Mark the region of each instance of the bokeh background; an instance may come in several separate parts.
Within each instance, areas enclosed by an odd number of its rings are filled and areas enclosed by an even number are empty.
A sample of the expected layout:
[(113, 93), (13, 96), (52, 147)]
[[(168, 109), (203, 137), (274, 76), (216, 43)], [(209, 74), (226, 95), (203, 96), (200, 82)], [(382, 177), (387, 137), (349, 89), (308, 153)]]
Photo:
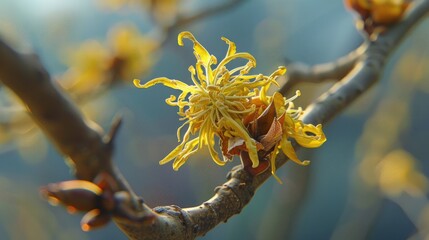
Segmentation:
[[(253, 72), (269, 74), (280, 65), (293, 61), (315, 64), (332, 61), (358, 47), (363, 39), (355, 28), (353, 14), (345, 9), (342, 1), (292, 0), (247, 0), (207, 17), (171, 28), (179, 16), (190, 16), (212, 6), (221, 5), (226, 1), (168, 0), (149, 1), (139, 0), (75, 0), (71, 1), (41, 0), (0, 0), (0, 37), (21, 52), (36, 52), (52, 76), (66, 88), (87, 117), (108, 130), (113, 117), (120, 112), (124, 118), (124, 124), (117, 141), (115, 161), (137, 193), (151, 206), (175, 204), (184, 207), (198, 205), (212, 196), (214, 187), (224, 182), (227, 171), (239, 163), (238, 159), (224, 167), (218, 167), (205, 152), (193, 157), (176, 173), (168, 164), (161, 167), (158, 163), (176, 144), (176, 130), (181, 124), (174, 108), (165, 104), (164, 99), (177, 92), (161, 86), (144, 90), (133, 87), (131, 80), (138, 77), (143, 81), (162, 76), (190, 82), (188, 67), (196, 62), (189, 41), (181, 48), (176, 43), (177, 32), (188, 30), (213, 54), (221, 58), (228, 48), (220, 38), (224, 36), (235, 42), (239, 51), (251, 52), (259, 64)], [(301, 158), (313, 161), (307, 168), (288, 163), (276, 173), (284, 181), (282, 186), (272, 178), (264, 184), (244, 211), (207, 234), (203, 239), (422, 239), (429, 236), (428, 165), (429, 148), (428, 135), (429, 51), (427, 45), (429, 37), (429, 23), (424, 20), (391, 56), (380, 82), (355, 103), (326, 126), (325, 131), (328, 141), (319, 149), (300, 152)], [(41, 185), (72, 179), (69, 169), (57, 151), (24, 114), (16, 98), (0, 84), (0, 239), (80, 239), (84, 240), (127, 239), (112, 222), (105, 228), (86, 233), (79, 229), (80, 214), (70, 215), (63, 208), (51, 206), (39, 196), (38, 190)], [(297, 103), (304, 107), (334, 83), (299, 84), (302, 95)]]

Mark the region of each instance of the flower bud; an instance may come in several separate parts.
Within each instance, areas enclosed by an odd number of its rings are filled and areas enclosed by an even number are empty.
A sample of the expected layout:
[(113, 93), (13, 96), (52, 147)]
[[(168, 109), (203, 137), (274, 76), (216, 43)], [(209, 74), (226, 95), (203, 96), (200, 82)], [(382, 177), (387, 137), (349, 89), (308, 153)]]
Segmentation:
[(111, 215), (108, 213), (102, 212), (98, 209), (94, 209), (85, 214), (81, 221), (81, 227), (83, 231), (90, 231), (103, 226), (107, 224), (111, 219)]
[(100, 197), (102, 190), (96, 185), (90, 182), (81, 180), (72, 180), (63, 182), (50, 184), (40, 189), (41, 194), (53, 205), (62, 204), (66, 206), (69, 212), (74, 213), (72, 212), (79, 211), (87, 212), (99, 207), (100, 201)]

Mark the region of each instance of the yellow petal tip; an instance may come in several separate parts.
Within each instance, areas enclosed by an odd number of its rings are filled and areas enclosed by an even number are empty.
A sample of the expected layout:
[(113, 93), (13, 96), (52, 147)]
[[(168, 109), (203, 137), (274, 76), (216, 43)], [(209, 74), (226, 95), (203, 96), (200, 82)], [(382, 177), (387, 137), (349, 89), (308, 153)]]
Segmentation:
[(145, 85), (142, 85), (140, 80), (139, 79), (135, 79), (134, 78), (133, 83), (135, 86), (135, 87), (140, 88), (145, 88), (143, 86)]
[(283, 183), (279, 177), (273, 172), (272, 171), (272, 175), (279, 184), (283, 184)]
[(304, 160), (306, 161), (302, 161), (301, 164), (303, 166), (308, 166), (311, 162), (308, 160)]
[(195, 40), (195, 38), (191, 32), (187, 31), (184, 31), (178, 34), (178, 45), (180, 46), (184, 46), (183, 39), (183, 38), (187, 38), (194, 42)]
[(287, 70), (285, 66), (279, 66), (278, 69), (279, 69), (279, 73), (280, 75), (284, 75), (287, 71)]
[(257, 162), (253, 162), (252, 164), (252, 168), (257, 168), (259, 165), (259, 161)]

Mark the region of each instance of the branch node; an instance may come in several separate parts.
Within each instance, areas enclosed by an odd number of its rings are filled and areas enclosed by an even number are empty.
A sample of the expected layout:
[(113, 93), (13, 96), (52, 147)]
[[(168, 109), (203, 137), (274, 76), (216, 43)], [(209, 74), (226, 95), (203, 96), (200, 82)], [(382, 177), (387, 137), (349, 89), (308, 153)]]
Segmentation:
[[(115, 217), (127, 222), (130, 224), (140, 223), (145, 224), (151, 224), (155, 218), (155, 214), (151, 211), (149, 211), (143, 207), (139, 207), (139, 209), (135, 209), (135, 200), (131, 194), (125, 191), (118, 191), (114, 195), (116, 206), (113, 212), (113, 214)], [(137, 198), (140, 200), (137, 200), (140, 204), (141, 198)]]
[(107, 144), (110, 148), (113, 148), (113, 145), (118, 133), (123, 121), (123, 117), (122, 114), (117, 114), (114, 118), (109, 132), (107, 135), (105, 140)]

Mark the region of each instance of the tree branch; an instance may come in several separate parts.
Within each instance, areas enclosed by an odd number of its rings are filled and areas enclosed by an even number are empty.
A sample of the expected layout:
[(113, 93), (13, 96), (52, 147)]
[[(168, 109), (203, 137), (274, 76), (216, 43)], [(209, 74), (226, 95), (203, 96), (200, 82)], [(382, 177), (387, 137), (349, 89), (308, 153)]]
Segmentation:
[(188, 15), (180, 13), (175, 21), (171, 25), (162, 27), (162, 31), (164, 34), (162, 42), (162, 45), (166, 44), (167, 40), (172, 33), (179, 28), (203, 19), (223, 12), (227, 10), (230, 10), (237, 6), (241, 3), (245, 2), (245, 0), (225, 0), (223, 3), (210, 7), (203, 9), (196, 13)]
[[(126, 235), (132, 239), (191, 239), (203, 235), (222, 222), (241, 211), (250, 201), (257, 188), (272, 175), (269, 171), (253, 177), (239, 166), (232, 169), (228, 176), (228, 181), (216, 189), (215, 195), (210, 199), (199, 206), (183, 209), (177, 206), (164, 206), (151, 209), (135, 196), (131, 189), (112, 163), (111, 154), (113, 150), (99, 127), (89, 121), (84, 119), (77, 109), (50, 79), (46, 71), (38, 62), (20, 55), (0, 41), (0, 78), (4, 85), (16, 93), (28, 108), (34, 120), (51, 139), (61, 152), (71, 159), (77, 178), (92, 181), (101, 171), (105, 171), (112, 175), (119, 186), (118, 190), (124, 191), (130, 194), (132, 201), (123, 198), (118, 211), (114, 215), (116, 222)], [(338, 114), (354, 100), (373, 85), (379, 78), (385, 63), (386, 59), (417, 22), (424, 17), (429, 10), (429, 1), (419, 2), (405, 19), (385, 32), (376, 39), (371, 41), (352, 70), (339, 82), (307, 108), (303, 118), (304, 122), (316, 124), (321, 123), (326, 123)], [(278, 166), (283, 165), (288, 159), (278, 157), (277, 162)], [(149, 214), (155, 214), (154, 220), (149, 222), (144, 220)], [(114, 129), (111, 136), (115, 135)]]
[(286, 74), (286, 81), (279, 91), (284, 94), (298, 83), (303, 82), (319, 83), (330, 80), (338, 81), (345, 77), (354, 67), (364, 52), (366, 47), (367, 47), (365, 43), (353, 51), (342, 57), (332, 62), (320, 64), (309, 66), (303, 63), (297, 62), (291, 62), (290, 64), (286, 64), (288, 70)]
[[(76, 178), (89, 181), (93, 181), (98, 174), (105, 172), (112, 176), (117, 192), (127, 192), (131, 198), (124, 198), (117, 203), (120, 208), (123, 204), (124, 211), (133, 209), (132, 215), (119, 211), (118, 216), (140, 220), (151, 212), (134, 193), (124, 178), (113, 164), (111, 159), (113, 148), (108, 136), (107, 139), (100, 127), (93, 122), (84, 118), (78, 109), (65, 95), (51, 78), (36, 57), (20, 55), (0, 40), (0, 78), (4, 85), (12, 90), (22, 101), (28, 109), (30, 116), (51, 140), (65, 157), (68, 164), (74, 171)], [(115, 135), (114, 129), (111, 137)]]
[(230, 9), (237, 6), (241, 3), (245, 1), (243, 0), (227, 0), (225, 3), (205, 9), (193, 15), (187, 16), (179, 16), (178, 19), (172, 27), (177, 28), (181, 26), (186, 25), (190, 23), (216, 14), (223, 11)]
[[(101, 142), (102, 131), (98, 126), (84, 119), (77, 109), (59, 90), (55, 83), (51, 81), (48, 74), (35, 57), (22, 56), (7, 46), (4, 42), (0, 41), (0, 77), (5, 86), (11, 89), (24, 103), (28, 109), (33, 119), (53, 141), (53, 142), (60, 150), (64, 154), (72, 159), (78, 178), (86, 180), (92, 180), (100, 169), (105, 167), (100, 160), (95, 160), (91, 167), (86, 166), (85, 162), (87, 161), (89, 152), (88, 148), (97, 149), (95, 152), (105, 152), (105, 145)], [(103, 154), (102, 159), (110, 158)]]

